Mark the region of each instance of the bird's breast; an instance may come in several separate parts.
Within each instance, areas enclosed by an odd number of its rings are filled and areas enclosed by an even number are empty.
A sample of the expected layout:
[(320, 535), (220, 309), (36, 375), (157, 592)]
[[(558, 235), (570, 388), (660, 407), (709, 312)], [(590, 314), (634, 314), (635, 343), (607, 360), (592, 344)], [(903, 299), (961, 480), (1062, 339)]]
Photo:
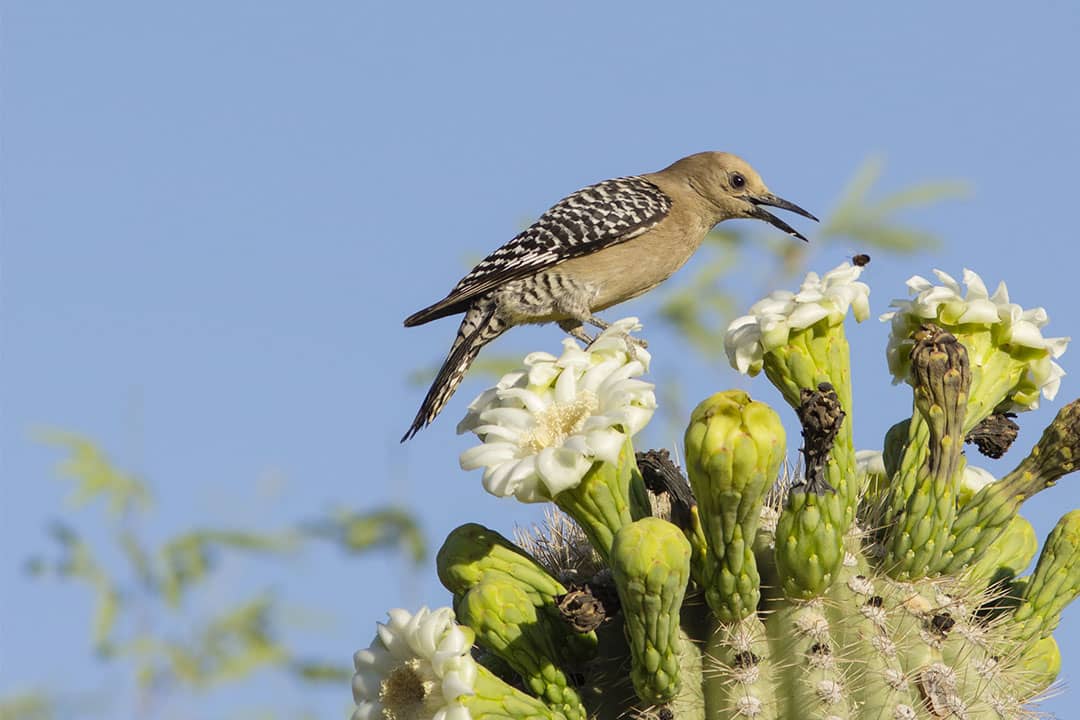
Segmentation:
[(590, 303), (591, 310), (598, 311), (645, 293), (664, 281), (683, 266), (700, 245), (709, 227), (666, 227), (662, 224), (636, 238), (560, 264), (556, 269), (593, 290), (594, 296)]

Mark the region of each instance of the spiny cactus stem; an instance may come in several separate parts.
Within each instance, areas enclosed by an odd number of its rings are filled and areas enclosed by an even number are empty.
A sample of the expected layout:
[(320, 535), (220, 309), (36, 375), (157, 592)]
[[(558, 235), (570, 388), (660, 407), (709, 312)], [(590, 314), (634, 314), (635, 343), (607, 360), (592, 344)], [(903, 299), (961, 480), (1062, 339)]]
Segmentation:
[(913, 713), (918, 704), (901, 664), (897, 648), (890, 636), (880, 581), (862, 551), (862, 534), (856, 527), (845, 537), (845, 555), (837, 581), (831, 588), (827, 597), (826, 614), (834, 631), (836, 655), (848, 669), (853, 668), (858, 680), (850, 683), (853, 703), (859, 710), (859, 717), (887, 720)]
[(826, 603), (821, 598), (808, 602), (794, 601), (773, 613), (766, 621), (772, 657), (782, 659), (782, 665), (776, 666), (777, 696), (780, 706), (778, 714), (779, 718), (851, 718), (851, 697), (836, 656), (836, 643), (825, 611)]
[(773, 663), (770, 657), (765, 626), (755, 613), (735, 623), (714, 623), (710, 630), (704, 653), (703, 691), (706, 718), (730, 718), (760, 720), (780, 720), (780, 708), (775, 692)]
[[(915, 483), (906, 499), (894, 495), (895, 508), (903, 499), (903, 512), (887, 530), (885, 569), (900, 580), (916, 579), (937, 572), (949, 540), (956, 512), (956, 498), (962, 463), (963, 425), (971, 380), (971, 373), (966, 349), (954, 336), (933, 325), (927, 325), (914, 336), (916, 341), (911, 353), (911, 367), (916, 413), (928, 430), (926, 444), (926, 461), (915, 469)], [(916, 451), (909, 443), (908, 455)]]

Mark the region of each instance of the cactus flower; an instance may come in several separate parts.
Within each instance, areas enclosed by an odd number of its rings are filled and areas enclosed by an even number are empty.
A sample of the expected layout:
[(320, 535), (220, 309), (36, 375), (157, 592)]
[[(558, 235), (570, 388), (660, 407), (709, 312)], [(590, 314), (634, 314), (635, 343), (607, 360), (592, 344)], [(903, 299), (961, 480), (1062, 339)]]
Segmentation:
[(390, 610), (388, 623), (378, 625), (377, 634), (370, 646), (354, 654), (355, 673), (352, 683), (354, 699), (357, 705), (352, 720), (386, 720), (409, 718), (416, 720), (470, 720), (471, 716), (461, 699), (474, 693), (477, 666), (470, 653), (473, 640), (473, 631), (455, 623), (453, 610), (444, 607), (432, 611), (423, 606), (416, 614), (400, 609)]
[(543, 502), (578, 484), (596, 461), (616, 463), (626, 439), (645, 427), (656, 407), (653, 385), (637, 378), (647, 371), (650, 359), (648, 352), (632, 344), (627, 335), (640, 327), (635, 317), (615, 322), (584, 350), (573, 339), (566, 339), (561, 357), (536, 352), (525, 358), (525, 368), (505, 375), (496, 386), (484, 392), (470, 405), (466, 416), (458, 426), (458, 434), (471, 430), (482, 442), (461, 454), (461, 468), (467, 470), (484, 468), (483, 481), (486, 491), (498, 496), (514, 496), (522, 502)]
[(890, 337), (886, 352), (889, 367), (896, 383), (910, 381), (910, 353), (914, 343), (913, 335), (922, 325), (930, 321), (954, 335), (968, 348), (973, 374), (971, 401), (966, 427), (970, 429), (996, 409), (1022, 411), (1038, 408), (1040, 394), (1047, 399), (1055, 398), (1064, 370), (1053, 360), (1063, 355), (1070, 337), (1043, 337), (1042, 330), (1049, 320), (1046, 311), (1040, 307), (1025, 309), (1011, 301), (1004, 281), (991, 296), (980, 276), (967, 268), (963, 273), (964, 293), (955, 278), (940, 270), (934, 270), (939, 286), (916, 274), (906, 282), (911, 298), (893, 300), (890, 305), (896, 309), (882, 315), (880, 320), (891, 322)]

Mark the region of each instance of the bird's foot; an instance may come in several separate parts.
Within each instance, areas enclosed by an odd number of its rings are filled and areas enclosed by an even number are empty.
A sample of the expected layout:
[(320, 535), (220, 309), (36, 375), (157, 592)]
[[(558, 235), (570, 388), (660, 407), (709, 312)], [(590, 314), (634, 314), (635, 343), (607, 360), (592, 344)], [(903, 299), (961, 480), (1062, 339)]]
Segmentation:
[(587, 349), (594, 342), (596, 338), (590, 335), (586, 332), (582, 323), (574, 321), (563, 321), (559, 323), (559, 327), (574, 338), (584, 343)]

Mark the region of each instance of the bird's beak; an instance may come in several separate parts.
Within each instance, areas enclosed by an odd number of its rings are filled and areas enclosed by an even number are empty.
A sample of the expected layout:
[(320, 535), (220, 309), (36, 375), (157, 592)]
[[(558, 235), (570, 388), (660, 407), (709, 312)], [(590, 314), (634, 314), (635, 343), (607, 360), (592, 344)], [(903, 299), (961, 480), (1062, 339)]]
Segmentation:
[(800, 207), (771, 193), (757, 195), (748, 195), (745, 199), (751, 204), (752, 208), (748, 213), (750, 217), (766, 221), (781, 230), (807, 243), (808, 239), (779, 218), (767, 211), (760, 206), (769, 206), (791, 211), (816, 222), (819, 220), (814, 215)]

